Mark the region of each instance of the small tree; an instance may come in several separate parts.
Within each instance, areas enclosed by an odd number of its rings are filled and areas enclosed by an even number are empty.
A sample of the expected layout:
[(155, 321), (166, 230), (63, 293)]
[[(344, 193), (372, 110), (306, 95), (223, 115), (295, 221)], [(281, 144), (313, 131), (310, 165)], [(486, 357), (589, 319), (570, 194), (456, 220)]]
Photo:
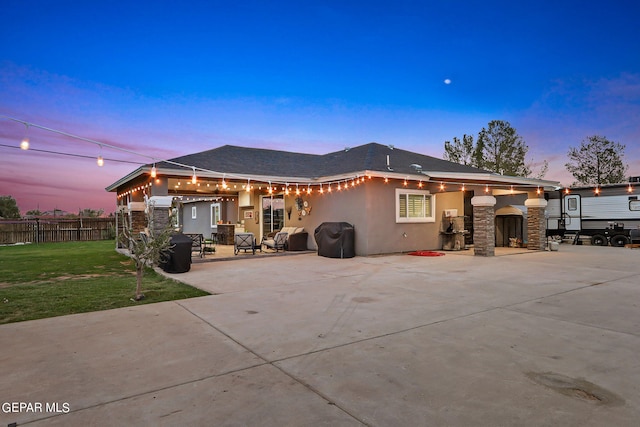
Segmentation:
[(121, 241), (129, 248), (130, 256), (134, 260), (136, 269), (136, 285), (135, 300), (138, 301), (144, 298), (142, 291), (142, 282), (145, 268), (153, 266), (162, 261), (171, 249), (170, 238), (173, 230), (172, 221), (169, 221), (165, 227), (159, 231), (154, 231), (154, 209), (153, 204), (149, 204), (146, 211), (146, 217), (149, 231), (139, 235), (135, 235), (131, 222), (126, 214), (122, 216), (123, 220), (122, 234), (120, 236)]
[(18, 208), (16, 200), (11, 196), (0, 196), (0, 218), (4, 218), (17, 219), (21, 217), (19, 208)]
[(571, 147), (568, 154), (569, 162), (564, 165), (576, 180), (573, 184), (582, 185), (594, 185), (611, 184), (624, 182), (628, 166), (623, 163), (624, 152), (625, 146), (621, 144), (608, 140), (606, 137), (594, 135), (582, 141), (579, 148)]

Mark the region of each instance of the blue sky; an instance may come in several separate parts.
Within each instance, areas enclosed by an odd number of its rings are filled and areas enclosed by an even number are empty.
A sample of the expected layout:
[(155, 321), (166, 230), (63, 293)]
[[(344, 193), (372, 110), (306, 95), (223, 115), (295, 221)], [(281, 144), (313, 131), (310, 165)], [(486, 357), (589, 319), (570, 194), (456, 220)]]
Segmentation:
[[(160, 1), (99, 2), (4, 0), (0, 18), (0, 113), (164, 159), (229, 144), (316, 153), (325, 153), (374, 141), (442, 158), (444, 141), (465, 134), (475, 134), (491, 120), (508, 120), (529, 146), (528, 160), (535, 166), (544, 160), (551, 162), (546, 178), (570, 184), (573, 178), (564, 169), (568, 149), (594, 133), (626, 145), (625, 158), (630, 175), (640, 175), (640, 30), (636, 21), (640, 7), (634, 1), (612, 1), (598, 5), (574, 1), (368, 1), (276, 2)], [(27, 131), (33, 148), (131, 161), (126, 163), (109, 162), (99, 169), (94, 160), (18, 150), (0, 145), (0, 193), (15, 196), (21, 209), (115, 209), (115, 197), (102, 189), (149, 159), (102, 150), (98, 147), (0, 119), (0, 144), (16, 146)]]

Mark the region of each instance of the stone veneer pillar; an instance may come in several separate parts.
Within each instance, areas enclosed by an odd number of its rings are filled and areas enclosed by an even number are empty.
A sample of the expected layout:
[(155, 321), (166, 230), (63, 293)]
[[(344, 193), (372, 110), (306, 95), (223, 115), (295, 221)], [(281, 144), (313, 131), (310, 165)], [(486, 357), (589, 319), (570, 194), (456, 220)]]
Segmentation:
[(148, 205), (152, 206), (153, 212), (153, 217), (152, 219), (153, 223), (148, 226), (156, 235), (166, 228), (170, 221), (170, 211), (173, 199), (173, 196), (152, 196), (147, 200)]
[(128, 205), (128, 210), (129, 212), (132, 231), (134, 236), (138, 236), (140, 232), (143, 232), (147, 226), (145, 210), (146, 206), (145, 202), (130, 202)]
[(495, 209), (496, 199), (492, 196), (475, 196), (470, 200), (473, 207), (473, 220), (474, 232), (473, 236), (474, 248), (474, 255), (479, 256), (495, 256)]
[(527, 248), (531, 250), (545, 250), (546, 246), (546, 224), (545, 209), (547, 205), (547, 200), (540, 198), (530, 198), (525, 201), (525, 205), (527, 208), (527, 215), (528, 239)]

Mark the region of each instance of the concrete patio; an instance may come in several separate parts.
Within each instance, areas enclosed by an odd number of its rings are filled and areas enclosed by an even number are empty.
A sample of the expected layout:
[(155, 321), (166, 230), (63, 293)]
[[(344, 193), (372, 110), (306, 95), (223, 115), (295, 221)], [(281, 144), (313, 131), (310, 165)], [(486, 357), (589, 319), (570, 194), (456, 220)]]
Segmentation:
[(245, 257), (236, 261), (194, 263), (189, 273), (169, 275), (215, 294), (199, 298), (4, 325), (0, 326), (2, 380), (0, 387), (1, 402), (43, 403), (43, 411), (0, 411), (0, 425), (65, 426), (107, 425), (296, 426), (302, 425), (439, 426), (497, 425), (504, 426), (636, 426), (640, 417), (640, 249), (562, 245), (558, 252), (502, 251), (488, 259), (450, 251), (443, 257), (386, 256), (331, 260), (311, 254), (259, 258)]

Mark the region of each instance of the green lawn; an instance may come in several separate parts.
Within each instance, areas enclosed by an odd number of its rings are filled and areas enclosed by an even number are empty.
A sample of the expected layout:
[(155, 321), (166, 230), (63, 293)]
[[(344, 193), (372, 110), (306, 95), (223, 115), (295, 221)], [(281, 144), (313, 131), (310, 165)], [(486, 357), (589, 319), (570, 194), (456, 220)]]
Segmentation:
[(208, 295), (208, 293), (164, 277), (151, 269), (146, 269), (143, 281), (143, 292), (146, 298), (138, 303), (134, 301), (136, 281), (133, 260), (116, 252), (114, 240), (93, 242), (76, 242), (0, 247), (0, 324), (78, 313), (94, 311)]

